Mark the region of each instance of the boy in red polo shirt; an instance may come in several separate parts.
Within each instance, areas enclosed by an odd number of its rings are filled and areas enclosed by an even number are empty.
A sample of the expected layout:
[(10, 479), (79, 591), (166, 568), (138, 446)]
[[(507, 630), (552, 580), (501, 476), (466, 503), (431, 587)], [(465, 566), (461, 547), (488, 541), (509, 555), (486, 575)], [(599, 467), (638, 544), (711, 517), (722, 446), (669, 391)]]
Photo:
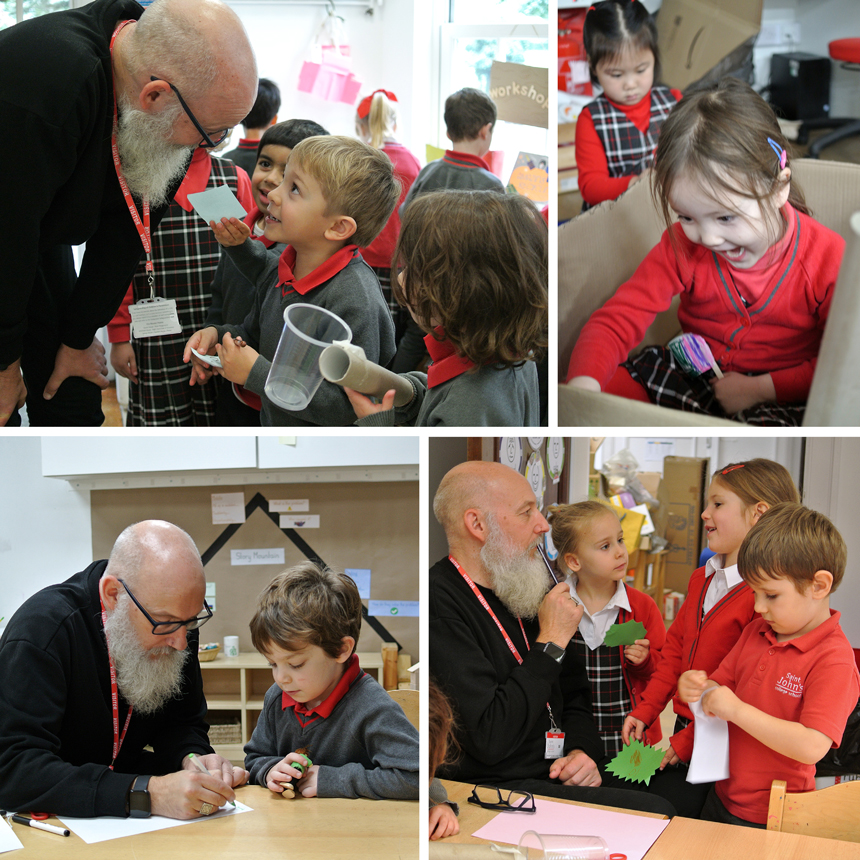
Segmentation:
[(373, 799), (419, 799), (419, 745), (417, 731), (382, 686), (361, 670), (355, 650), (362, 622), (362, 605), (357, 586), (351, 578), (308, 561), (280, 573), (261, 594), (250, 627), (253, 646), (268, 660), (276, 683), (267, 691), (259, 721), (244, 751), (252, 783), (264, 785), (277, 794), (295, 788), (305, 797), (365, 797)]
[(729, 721), (729, 777), (714, 784), (702, 811), (704, 819), (765, 828), (771, 782), (783, 778), (790, 792), (814, 790), (815, 763), (840, 742), (846, 723), (860, 696), (860, 681), (851, 646), (839, 624), (840, 613), (829, 608), (829, 595), (839, 586), (846, 564), (846, 546), (840, 534), (826, 517), (799, 504), (785, 503), (772, 507), (749, 532), (739, 550), (738, 570), (755, 594), (755, 609), (761, 617), (751, 622), (710, 679), (705, 672), (693, 670), (681, 674), (677, 692), (687, 704), (701, 699), (705, 713)]

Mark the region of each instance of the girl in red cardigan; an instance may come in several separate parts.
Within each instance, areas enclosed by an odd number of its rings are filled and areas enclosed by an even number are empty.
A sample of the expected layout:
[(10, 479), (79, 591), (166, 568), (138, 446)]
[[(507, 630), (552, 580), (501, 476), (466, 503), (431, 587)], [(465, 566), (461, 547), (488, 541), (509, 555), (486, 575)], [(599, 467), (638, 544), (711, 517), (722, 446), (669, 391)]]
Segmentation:
[(621, 739), (627, 745), (631, 737), (642, 739), (645, 728), (655, 722), (671, 698), (676, 716), (675, 730), (657, 775), (651, 781), (650, 790), (670, 800), (680, 815), (697, 818), (709, 787), (693, 785), (685, 781), (693, 743), (692, 712), (677, 696), (678, 679), (683, 672), (694, 668), (712, 673), (733, 646), (747, 625), (756, 617), (753, 592), (741, 578), (737, 568), (738, 552), (745, 536), (766, 510), (781, 502), (799, 502), (799, 494), (789, 473), (781, 464), (758, 458), (740, 463), (731, 464), (713, 474), (702, 516), (709, 547), (717, 554), (692, 574), (686, 598), (668, 631), (660, 662), (650, 679), (638, 703), (624, 720)]
[[(622, 727), (626, 714), (637, 704), (648, 680), (658, 664), (665, 637), (665, 625), (658, 609), (652, 598), (626, 585), (623, 580), (627, 572), (628, 555), (619, 518), (612, 508), (594, 500), (552, 507), (548, 519), (552, 528), (552, 540), (558, 551), (558, 569), (568, 575), (572, 597), (584, 606), (583, 616), (571, 643), (586, 669), (591, 686), (594, 717), (608, 757), (612, 757), (622, 748)], [(602, 642), (612, 624), (620, 624), (631, 620), (639, 621), (645, 626), (646, 637), (625, 646), (607, 646)], [(658, 715), (647, 730), (648, 742), (655, 743), (662, 738)]]
[[(585, 325), (571, 356), (567, 379), (571, 384), (680, 409), (766, 425), (800, 425), (843, 252), (845, 240), (810, 218), (801, 192), (792, 181), (786, 143), (772, 109), (745, 83), (727, 76), (714, 88), (696, 93), (680, 102), (663, 125), (654, 163), (654, 194), (669, 228), (632, 277)], [(679, 320), (684, 331), (702, 336), (723, 374), (687, 375), (666, 347), (650, 347), (628, 361), (628, 352), (638, 345), (655, 315), (668, 308), (674, 296), (680, 296)]]
[(584, 23), (583, 38), (592, 80), (603, 88), (603, 93), (585, 107), (578, 117), (575, 144), (579, 186), (584, 202), (583, 211), (602, 201), (616, 198), (629, 187), (648, 176), (662, 124), (682, 94), (677, 90), (654, 84), (655, 77), (659, 77), (659, 55), (656, 26), (652, 17), (640, 0), (605, 0), (589, 8)]

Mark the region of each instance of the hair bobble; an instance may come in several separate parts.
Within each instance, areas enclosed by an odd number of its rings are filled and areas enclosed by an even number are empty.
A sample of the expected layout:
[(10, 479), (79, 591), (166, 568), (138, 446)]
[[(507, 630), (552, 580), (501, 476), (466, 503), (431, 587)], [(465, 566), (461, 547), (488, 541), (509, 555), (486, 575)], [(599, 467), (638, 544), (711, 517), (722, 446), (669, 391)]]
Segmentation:
[(736, 464), (725, 469), (720, 472), (721, 475), (725, 475), (730, 472), (744, 467), (746, 464)]
[(398, 100), (393, 92), (382, 89), (377, 89), (360, 101), (357, 107), (357, 114), (361, 119), (365, 119), (369, 114), (373, 97), (378, 93), (384, 93), (388, 100), (396, 103)]

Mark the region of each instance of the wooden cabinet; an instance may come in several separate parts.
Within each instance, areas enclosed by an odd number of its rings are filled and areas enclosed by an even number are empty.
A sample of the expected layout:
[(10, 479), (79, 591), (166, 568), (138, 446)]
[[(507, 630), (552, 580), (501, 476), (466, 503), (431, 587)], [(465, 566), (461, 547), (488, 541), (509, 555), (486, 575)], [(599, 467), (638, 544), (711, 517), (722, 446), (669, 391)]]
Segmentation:
[[(241, 652), (238, 657), (229, 658), (220, 653), (215, 660), (200, 663), (204, 690), (208, 706), (207, 721), (210, 725), (210, 740), (216, 752), (240, 766), (244, 763), (244, 745), (249, 740), (262, 710), (265, 693), (273, 683), (272, 672), (263, 656), (256, 652)], [(358, 652), (359, 662), (363, 669), (380, 680), (382, 669), (382, 657), (380, 653), (370, 652)]]

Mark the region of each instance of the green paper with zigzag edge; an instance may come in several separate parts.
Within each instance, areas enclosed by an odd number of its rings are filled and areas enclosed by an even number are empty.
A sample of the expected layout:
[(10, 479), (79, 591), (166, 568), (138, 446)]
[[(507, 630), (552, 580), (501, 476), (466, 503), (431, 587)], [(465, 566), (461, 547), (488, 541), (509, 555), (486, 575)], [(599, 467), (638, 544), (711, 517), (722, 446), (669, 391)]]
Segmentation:
[(646, 638), (646, 630), (644, 626), (641, 622), (632, 620), (621, 624), (615, 624), (611, 625), (606, 634), (604, 640), (604, 644), (611, 647), (622, 645), (633, 645), (637, 639), (642, 639)]
[(629, 746), (623, 747), (605, 769), (618, 777), (634, 782), (642, 782), (647, 786), (662, 761), (665, 754), (664, 750), (645, 745), (638, 740), (632, 739)]

